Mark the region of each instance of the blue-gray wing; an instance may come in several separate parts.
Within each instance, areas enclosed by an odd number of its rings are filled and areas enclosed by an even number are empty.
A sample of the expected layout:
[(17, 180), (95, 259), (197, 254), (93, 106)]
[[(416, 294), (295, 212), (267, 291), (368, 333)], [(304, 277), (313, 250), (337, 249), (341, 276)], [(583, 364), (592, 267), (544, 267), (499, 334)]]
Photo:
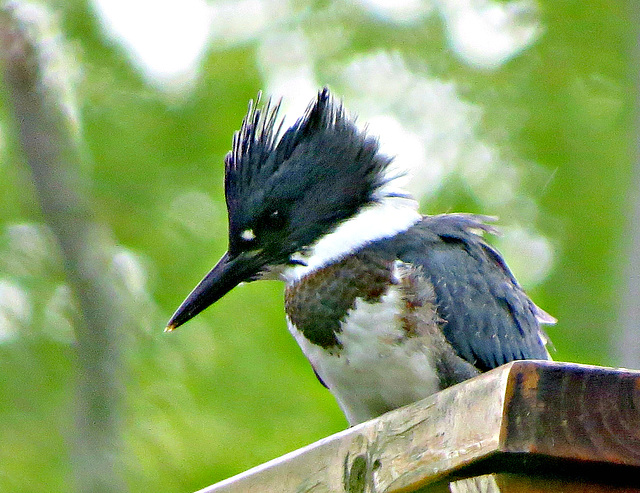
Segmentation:
[(490, 218), (465, 214), (447, 214), (435, 216), (428, 216), (398, 239), (398, 256), (400, 260), (420, 266), (425, 277), (430, 280), (434, 287), (436, 309), (441, 320), (443, 333), (457, 354), (483, 371), (520, 359), (550, 359), (545, 344), (547, 339), (539, 323), (553, 323), (554, 319), (536, 306), (525, 293), (508, 268), (500, 254), (483, 240), (474, 230), (494, 231), (484, 221)]

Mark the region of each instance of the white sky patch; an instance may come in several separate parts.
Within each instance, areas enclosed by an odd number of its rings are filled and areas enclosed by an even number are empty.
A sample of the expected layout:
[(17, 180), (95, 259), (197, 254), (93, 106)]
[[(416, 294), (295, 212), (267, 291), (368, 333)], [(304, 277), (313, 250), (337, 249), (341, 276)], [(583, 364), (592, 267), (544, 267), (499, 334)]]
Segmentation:
[(406, 23), (417, 22), (430, 13), (433, 9), (432, 1), (426, 0), (358, 0), (358, 3), (378, 17), (389, 22)]
[(118, 247), (115, 252), (112, 258), (112, 268), (117, 279), (121, 281), (128, 293), (139, 296), (146, 293), (147, 274), (139, 257), (124, 247)]
[(291, 8), (287, 2), (276, 0), (233, 0), (210, 2), (203, 0), (93, 0), (96, 11), (105, 29), (112, 38), (126, 49), (133, 62), (150, 81), (162, 89), (177, 89), (188, 88), (198, 76), (202, 60), (210, 46), (214, 49), (224, 49), (237, 44), (249, 42), (262, 37), (271, 30), (272, 25), (291, 15)]
[[(417, 134), (403, 127), (402, 123), (393, 115), (377, 115), (367, 121), (366, 127), (369, 134), (379, 139), (381, 153), (393, 158), (388, 174), (399, 176), (395, 184), (402, 186), (405, 190), (409, 190), (417, 196), (424, 194), (429, 184), (437, 184), (441, 182), (444, 169), (436, 163), (427, 166), (427, 157), (423, 139)], [(423, 185), (421, 193), (417, 193), (412, 183), (415, 180)], [(406, 170), (411, 170), (409, 175)]]
[(262, 73), (265, 84), (265, 93), (277, 99), (282, 98), (282, 106), (279, 114), (284, 117), (284, 128), (293, 125), (298, 118), (303, 115), (306, 108), (311, 100), (316, 96), (319, 86), (315, 76), (313, 65), (313, 57), (310, 51), (309, 42), (301, 31), (277, 31), (271, 33), (260, 40), (257, 54), (259, 67)]
[(409, 173), (411, 178), (406, 185), (407, 190), (419, 198), (425, 198), (437, 191), (448, 174), (454, 170), (459, 163), (464, 150), (478, 142), (475, 132), (481, 113), (480, 108), (465, 101), (460, 97), (454, 84), (411, 71), (400, 56), (378, 53), (354, 59), (344, 70), (339, 80), (348, 108), (358, 116), (357, 123), (368, 130), (371, 135), (379, 138), (383, 153), (395, 158), (394, 166)]
[[(273, 0), (231, 0), (209, 3), (205, 0), (92, 0), (96, 11), (106, 31), (127, 50), (132, 60), (152, 83), (165, 88), (180, 88), (194, 81), (198, 74), (202, 59), (209, 45), (220, 48), (257, 39), (262, 53), (258, 58), (271, 65), (263, 65), (267, 87), (275, 94), (290, 94), (289, 89), (316, 86), (309, 50), (303, 48), (307, 42), (306, 35), (296, 31), (287, 32), (276, 27), (280, 25), (290, 26), (292, 17), (298, 14), (289, 2)], [(441, 13), (452, 50), (466, 63), (483, 68), (495, 68), (511, 59), (536, 40), (543, 32), (534, 0), (515, 0), (507, 3), (490, 0), (359, 0), (360, 5), (377, 16), (390, 22), (405, 23), (416, 22), (435, 12)], [(322, 40), (323, 44), (333, 45), (338, 40), (348, 39), (348, 31)], [(332, 51), (330, 45), (320, 52), (325, 57)], [(304, 66), (293, 71), (293, 60)], [(303, 61), (298, 57), (301, 52), (307, 55)]]
[(19, 328), (27, 325), (30, 321), (32, 313), (32, 308), (27, 295), (26, 291), (16, 284), (4, 279), (0, 279), (0, 343), (8, 341), (18, 336)]
[[(252, 40), (269, 26), (269, 20), (278, 17), (277, 2), (267, 2), (262, 0), (219, 1), (211, 4), (212, 15), (211, 42), (225, 45), (244, 42)], [(280, 2), (281, 13), (286, 13), (288, 8), (287, 2)]]
[(93, 0), (95, 9), (107, 32), (126, 48), (133, 61), (152, 82), (169, 83), (179, 85), (187, 84), (195, 79), (209, 40), (214, 12), (205, 0)]
[(468, 64), (479, 68), (492, 69), (497, 68), (516, 56), (539, 38), (543, 31), (536, 5), (532, 0), (526, 0), (507, 2), (499, 2), (491, 0), (439, 0), (438, 5), (444, 20), (451, 47), (460, 58)]

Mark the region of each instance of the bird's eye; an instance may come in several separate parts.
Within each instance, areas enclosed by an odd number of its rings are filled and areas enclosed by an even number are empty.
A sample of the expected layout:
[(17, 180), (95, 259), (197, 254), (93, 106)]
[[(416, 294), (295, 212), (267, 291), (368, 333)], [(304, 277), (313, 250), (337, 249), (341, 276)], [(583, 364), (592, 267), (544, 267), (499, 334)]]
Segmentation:
[(273, 210), (266, 215), (265, 221), (269, 229), (278, 229), (284, 226), (284, 218), (278, 210)]

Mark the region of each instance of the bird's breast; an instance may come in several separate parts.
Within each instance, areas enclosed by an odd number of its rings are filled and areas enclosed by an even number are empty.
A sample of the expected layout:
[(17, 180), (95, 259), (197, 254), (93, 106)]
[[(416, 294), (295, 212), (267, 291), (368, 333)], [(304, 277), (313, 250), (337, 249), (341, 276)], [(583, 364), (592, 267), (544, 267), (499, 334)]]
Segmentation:
[(355, 306), (357, 299), (372, 304), (377, 304), (390, 287), (398, 281), (394, 277), (392, 262), (371, 254), (362, 253), (350, 256), (313, 272), (294, 283), (288, 285), (285, 291), (285, 309), (289, 319), (309, 342), (332, 352), (339, 352), (341, 344), (337, 336), (342, 330), (342, 324)]
[(366, 420), (392, 409), (412, 402), (439, 390), (439, 380), (436, 374), (432, 340), (439, 332), (433, 307), (425, 305), (425, 299), (416, 299), (417, 293), (429, 297), (413, 284), (414, 279), (408, 267), (400, 262), (365, 252), (351, 256), (308, 275), (286, 289), (285, 304), (290, 330), (321, 379), (332, 391), (351, 424)]

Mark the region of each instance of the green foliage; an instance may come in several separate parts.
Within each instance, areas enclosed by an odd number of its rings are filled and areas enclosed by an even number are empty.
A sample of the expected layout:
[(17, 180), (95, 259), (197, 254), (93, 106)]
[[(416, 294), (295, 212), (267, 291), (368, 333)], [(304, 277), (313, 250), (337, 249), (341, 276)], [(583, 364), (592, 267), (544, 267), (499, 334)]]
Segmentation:
[[(506, 226), (526, 222), (553, 246), (554, 264), (547, 278), (529, 290), (536, 302), (560, 320), (548, 330), (557, 350), (553, 359), (615, 365), (616, 326), (621, 280), (634, 132), (631, 109), (634, 91), (627, 48), (635, 39), (625, 2), (608, 0), (564, 3), (540, 0), (540, 15), (544, 32), (535, 43), (496, 69), (481, 69), (462, 62), (451, 49), (442, 20), (431, 14), (412, 23), (394, 24), (362, 10), (331, 2), (298, 3), (281, 19), (249, 39), (232, 43), (214, 42), (205, 56), (195, 86), (182, 93), (166, 93), (150, 84), (119, 45), (106, 37), (94, 12), (83, 1), (52, 3), (83, 73), (77, 88), (84, 151), (94, 210), (117, 245), (114, 264), (122, 295), (132, 306), (134, 323), (119, 329), (119, 341), (123, 348), (121, 433), (125, 448), (119, 460), (131, 491), (190, 492), (343, 429), (347, 425), (331, 396), (318, 382), (285, 327), (280, 283), (254, 283), (238, 288), (189, 324), (170, 335), (161, 332), (171, 313), (226, 249), (226, 213), (222, 189), (223, 159), (250, 100), (269, 82), (259, 44), (278, 30), (299, 31), (322, 47), (310, 64), (318, 84), (329, 84), (349, 102), (355, 90), (337, 74), (352, 60), (371, 53), (394, 52), (431, 77), (455, 84), (460, 98), (482, 110), (473, 132), (499, 150), (503, 161), (518, 164), (518, 198), (498, 210), (456, 169), (421, 203), (425, 212), (467, 211), (500, 214)], [(73, 476), (69, 451), (74, 439), (74, 378), (73, 312), (58, 251), (43, 221), (29, 172), (19, 148), (9, 97), (0, 85), (0, 282), (12, 294), (11, 331), (0, 334), (0, 491), (69, 491)], [(0, 299), (0, 316), (9, 312)], [(525, 206), (537, 213), (523, 214)]]

